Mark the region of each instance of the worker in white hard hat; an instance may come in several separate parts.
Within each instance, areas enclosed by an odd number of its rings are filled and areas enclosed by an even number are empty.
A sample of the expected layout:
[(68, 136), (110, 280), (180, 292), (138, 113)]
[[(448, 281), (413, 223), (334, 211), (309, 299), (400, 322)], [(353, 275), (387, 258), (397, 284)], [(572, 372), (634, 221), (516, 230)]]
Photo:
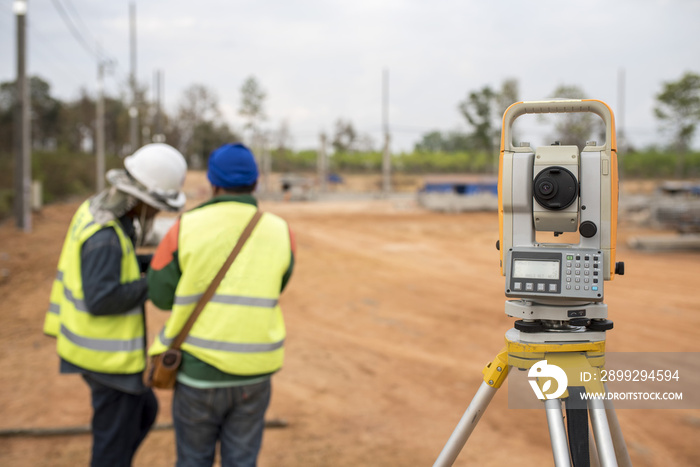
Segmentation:
[(58, 272), (51, 292), (49, 309), (45, 318), (44, 333), (56, 338), (61, 373), (80, 373), (91, 390), (93, 443), (91, 466), (129, 466), (136, 451), (153, 424), (158, 410), (158, 403), (151, 389), (143, 386), (142, 375), (145, 368), (145, 327), (144, 304), (147, 298), (147, 282), (144, 276), (150, 262), (150, 256), (138, 257), (135, 250), (147, 236), (155, 214), (159, 211), (177, 211), (184, 207), (185, 197), (182, 188), (187, 169), (185, 159), (177, 150), (165, 144), (145, 145), (124, 160), (124, 169), (111, 170), (106, 175), (111, 187), (87, 200), (79, 207), (71, 222), (58, 263)]

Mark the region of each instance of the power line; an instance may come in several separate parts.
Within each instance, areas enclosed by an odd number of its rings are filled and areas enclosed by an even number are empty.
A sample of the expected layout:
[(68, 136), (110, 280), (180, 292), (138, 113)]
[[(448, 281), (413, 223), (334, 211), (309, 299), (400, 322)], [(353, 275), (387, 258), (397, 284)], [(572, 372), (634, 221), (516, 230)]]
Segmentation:
[(38, 40), (32, 41), (32, 49), (40, 56), (42, 63), (50, 63), (58, 69), (63, 77), (75, 79), (75, 70), (68, 66), (69, 59), (65, 52), (65, 50), (55, 46), (55, 42), (51, 40), (38, 28), (34, 27), (31, 21), (28, 26), (32, 36)]
[[(98, 60), (105, 60), (105, 57), (101, 56), (102, 51), (97, 48), (93, 48), (78, 28), (75, 23), (59, 0), (51, 0), (66, 25), (73, 36), (78, 42), (87, 52)], [(71, 7), (77, 17), (79, 22), (83, 25), (83, 28), (87, 30), (72, 4)]]
[[(71, 0), (63, 0), (66, 5), (70, 11), (70, 13), (73, 17), (77, 19), (78, 26), (80, 26), (83, 31), (88, 31), (93, 43), (98, 43), (85, 24), (82, 19), (79, 13)], [(99, 54), (99, 49), (98, 52)]]

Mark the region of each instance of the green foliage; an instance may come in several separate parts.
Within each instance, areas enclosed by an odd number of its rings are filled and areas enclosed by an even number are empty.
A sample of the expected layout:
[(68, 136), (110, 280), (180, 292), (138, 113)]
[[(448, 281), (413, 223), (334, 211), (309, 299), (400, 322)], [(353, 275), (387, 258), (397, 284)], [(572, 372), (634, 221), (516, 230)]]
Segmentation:
[(265, 120), (265, 116), (264, 103), (267, 96), (265, 92), (254, 76), (250, 76), (244, 82), (240, 89), (241, 98), (239, 114), (246, 119), (246, 128), (253, 130), (257, 129), (260, 123)]
[(494, 136), (497, 130), (494, 126), (495, 114), (495, 104), (497, 100), (497, 93), (488, 86), (485, 86), (482, 90), (471, 92), (465, 100), (459, 104), (459, 110), (468, 122), (474, 129), (472, 135), (478, 148), (488, 151), (493, 150), (493, 144)]
[[(588, 140), (595, 139), (595, 135), (605, 134), (605, 129), (602, 119), (589, 112), (573, 112), (575, 113), (545, 114), (539, 116), (540, 121), (554, 121), (554, 133), (551, 137), (553, 141), (559, 141), (563, 145), (575, 145), (582, 149)], [(568, 99), (587, 99), (586, 92), (580, 87), (576, 85), (569, 85), (561, 84), (552, 93), (553, 98)]]
[[(86, 197), (94, 194), (95, 180), (95, 156), (87, 153), (77, 153), (64, 149), (55, 151), (33, 151), (32, 156), (32, 179), (42, 181), (44, 204), (75, 196)], [(484, 151), (434, 152), (415, 151), (410, 153), (392, 154), (392, 168), (396, 173), (417, 174), (450, 173), (470, 173), (493, 174), (497, 172), (497, 160)], [(700, 152), (680, 154), (656, 149), (630, 152), (618, 159), (621, 176), (625, 178), (642, 178), (659, 179), (676, 177), (677, 160), (682, 156), (685, 160), (683, 178), (700, 178)], [(382, 162), (382, 152), (355, 152), (334, 154), (329, 157), (329, 172), (344, 173), (380, 173)], [(279, 150), (272, 153), (272, 170), (276, 172), (314, 172), (317, 166), (317, 153), (314, 149), (296, 152), (288, 150)], [(0, 153), (0, 219), (7, 218), (12, 213), (14, 156), (8, 153)], [(121, 159), (113, 155), (106, 158), (107, 169), (123, 167)]]
[(307, 150), (296, 152), (289, 150), (278, 150), (272, 152), (272, 170), (276, 172), (297, 172), (312, 171), (316, 169), (318, 156), (316, 150)]
[(656, 116), (662, 123), (667, 131), (673, 135), (673, 144), (676, 150), (683, 152), (687, 151), (694, 135), (697, 126), (700, 121), (700, 75), (690, 72), (686, 72), (681, 79), (675, 82), (669, 82), (663, 83), (663, 90), (656, 96), (657, 104), (654, 110)]
[(468, 151), (475, 146), (474, 137), (458, 131), (445, 132), (433, 131), (423, 135), (422, 140), (415, 145), (415, 151), (423, 153), (428, 152), (444, 152), (451, 153)]
[(338, 172), (350, 172), (367, 173), (372, 172), (376, 173), (381, 170), (382, 162), (382, 153), (376, 152), (368, 152), (362, 153), (356, 152), (348, 153), (343, 152), (337, 153), (330, 157), (330, 170)]
[(679, 177), (686, 177), (693, 178), (700, 177), (700, 152), (681, 154), (671, 151), (662, 151), (655, 149), (648, 149), (650, 150), (629, 153), (619, 158), (618, 162), (620, 171), (622, 176), (632, 178), (671, 178), (679, 176), (677, 172), (678, 160), (685, 159), (684, 170)]
[(394, 157), (393, 161), (400, 170), (407, 173), (446, 173), (455, 172), (490, 173), (494, 171), (495, 163), (493, 157), (482, 151), (466, 152), (461, 151), (452, 153), (438, 152), (429, 153), (425, 152), (417, 152), (401, 154)]
[(518, 100), (518, 80), (510, 78), (504, 81), (501, 86), (500, 90), (495, 90), (487, 85), (480, 90), (470, 92), (463, 102), (458, 103), (459, 111), (473, 130), (464, 141), (469, 145), (463, 149), (475, 149), (493, 153), (495, 142), (499, 137), (501, 119), (506, 109), (512, 104)]
[[(57, 151), (36, 151), (32, 153), (32, 179), (42, 181), (43, 193), (43, 202), (47, 203), (73, 196), (88, 196), (94, 193), (96, 182), (95, 155), (85, 153), (73, 153), (62, 149)], [(118, 167), (122, 167), (122, 163), (116, 156), (106, 157), (106, 165), (107, 169)]]
[[(94, 194), (96, 183), (95, 155), (85, 153), (74, 153), (64, 149), (55, 151), (33, 151), (32, 156), (32, 179), (42, 182), (43, 203), (49, 203), (75, 196), (86, 197)], [(7, 153), (1, 153), (0, 159), (0, 190), (0, 220), (11, 215), (14, 195), (14, 155)], [(105, 163), (107, 169), (123, 167), (121, 159), (115, 156), (107, 156)]]
[(3, 219), (9, 216), (13, 209), (13, 203), (14, 195), (12, 189), (0, 189), (0, 219)]

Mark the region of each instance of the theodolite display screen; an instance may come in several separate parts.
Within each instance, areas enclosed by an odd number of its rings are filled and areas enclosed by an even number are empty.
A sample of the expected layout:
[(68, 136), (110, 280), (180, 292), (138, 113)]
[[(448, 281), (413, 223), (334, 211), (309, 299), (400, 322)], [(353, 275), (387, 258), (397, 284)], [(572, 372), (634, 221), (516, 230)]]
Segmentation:
[(550, 246), (544, 247), (514, 247), (509, 250), (506, 257), (506, 297), (531, 298), (564, 299), (599, 301), (603, 300), (603, 283), (604, 279), (603, 254), (601, 250)]
[(560, 265), (559, 261), (543, 261), (519, 260), (515, 259), (513, 266), (513, 278), (520, 278), (543, 279), (551, 279), (558, 280), (560, 276)]

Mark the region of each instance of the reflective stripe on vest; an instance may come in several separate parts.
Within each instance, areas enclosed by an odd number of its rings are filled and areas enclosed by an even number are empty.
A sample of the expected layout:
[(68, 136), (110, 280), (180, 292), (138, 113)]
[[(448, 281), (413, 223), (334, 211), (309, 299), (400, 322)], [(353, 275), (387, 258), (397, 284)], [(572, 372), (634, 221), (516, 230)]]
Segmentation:
[[(60, 310), (60, 304), (56, 302), (52, 301), (50, 303), (48, 312), (51, 313), (58, 314)], [(62, 283), (63, 277), (63, 273), (60, 271), (58, 271), (55, 279), (54, 280), (55, 282)]]
[(103, 339), (89, 338), (77, 335), (69, 330), (65, 326), (61, 325), (61, 335), (64, 336), (71, 342), (77, 346), (96, 351), (119, 352), (123, 351), (128, 352), (144, 349), (144, 341), (142, 337), (138, 337), (130, 340)]
[[(241, 375), (269, 373), (277, 370), (282, 366), (286, 333), (278, 299), (283, 276), (289, 266), (291, 251), (288, 226), (281, 218), (265, 212), (212, 298), (198, 317), (182, 346), (183, 350), (226, 373)], [(149, 350), (149, 354), (160, 354), (168, 348), (223, 263), (256, 209), (251, 205), (234, 202), (220, 202), (198, 208), (183, 215), (180, 221), (178, 260), (182, 275), (176, 289), (171, 316)]]
[[(73, 294), (68, 288), (64, 286), (64, 293), (65, 297), (68, 302), (72, 303), (76, 310), (77, 311), (85, 313), (90, 313), (83, 299), (76, 298)], [(141, 314), (140, 308), (133, 308), (133, 309), (125, 313), (118, 315), (121, 316), (128, 316), (136, 314)], [(54, 308), (54, 304), (51, 304), (49, 309), (50, 313), (53, 306)], [(57, 307), (60, 309), (60, 306)]]
[(44, 323), (43, 331), (47, 336), (57, 337), (60, 329), (60, 320), (59, 316), (60, 312), (60, 305), (63, 295), (63, 283), (62, 285), (63, 275), (62, 271), (58, 270), (55, 278), (53, 282), (50, 298), (49, 308), (47, 311)]
[[(284, 344), (284, 340), (278, 342), (261, 344), (251, 343), (253, 344), (238, 343), (210, 340), (196, 337), (188, 335), (184, 343), (207, 349), (238, 353), (253, 353), (273, 351), (282, 348)], [(165, 335), (165, 329), (162, 329), (158, 337), (164, 345), (169, 346), (175, 338), (167, 338)]]
[(98, 316), (90, 314), (84, 299), (80, 257), (83, 243), (100, 229), (111, 226), (117, 234), (122, 252), (120, 283), (124, 284), (139, 280), (141, 276), (133, 246), (116, 220), (103, 224), (96, 223), (90, 210), (88, 200), (82, 204), (74, 216), (67, 234), (61, 254), (44, 325), (44, 333), (57, 337), (57, 349), (60, 357), (79, 367), (93, 371), (117, 374), (128, 374), (141, 372), (145, 366), (144, 343), (144, 318), (140, 306), (122, 314), (105, 316)]

